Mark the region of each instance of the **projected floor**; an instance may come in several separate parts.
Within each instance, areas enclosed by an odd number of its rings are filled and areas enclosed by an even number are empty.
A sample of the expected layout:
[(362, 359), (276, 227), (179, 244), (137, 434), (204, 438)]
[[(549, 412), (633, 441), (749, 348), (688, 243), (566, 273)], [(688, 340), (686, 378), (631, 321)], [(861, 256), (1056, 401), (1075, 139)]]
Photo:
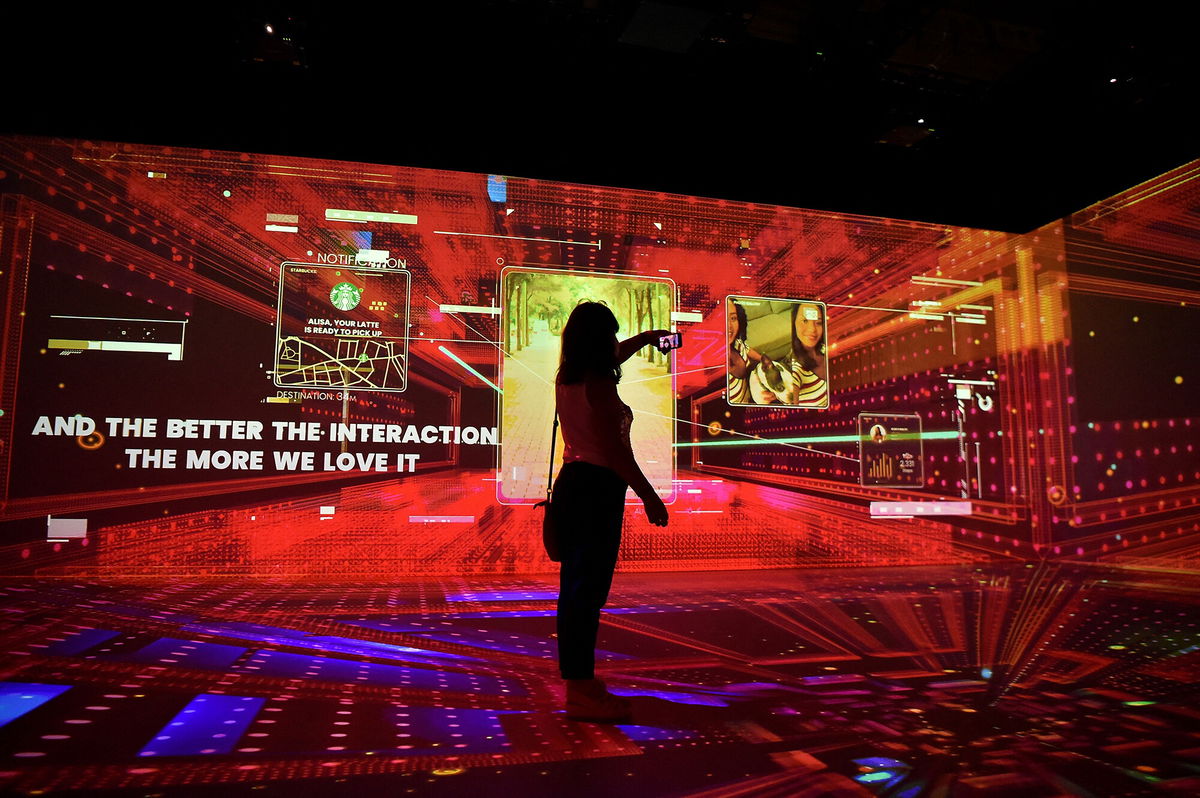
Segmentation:
[(1200, 746), (1194, 733), (1200, 637), (1197, 627), (1197, 577), (1089, 566), (1000, 564), (673, 574), (620, 574), (601, 631), (601, 668), (613, 691), (632, 699), (633, 723), (611, 726), (566, 721), (554, 663), (552, 583), (535, 579), (428, 578), (391, 586), (195, 580), (89, 581), (14, 579), (2, 584), (7, 668), (0, 689), (0, 783), (15, 794), (102, 789), (106, 795), (509, 794), (532, 795), (1132, 795), (1193, 792), (1200, 784)]

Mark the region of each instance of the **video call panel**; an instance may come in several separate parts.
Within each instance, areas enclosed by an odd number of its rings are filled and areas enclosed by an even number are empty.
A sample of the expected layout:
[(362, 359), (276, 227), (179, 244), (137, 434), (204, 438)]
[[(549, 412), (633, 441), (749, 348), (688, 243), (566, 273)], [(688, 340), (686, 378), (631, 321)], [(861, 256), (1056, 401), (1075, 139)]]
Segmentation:
[(828, 408), (830, 392), (828, 364), (826, 360), (826, 305), (818, 300), (778, 300), (748, 297), (728, 297), (727, 302), (727, 333), (730, 348), (728, 372), (727, 399), (730, 404), (778, 404), (782, 406), (804, 408)]

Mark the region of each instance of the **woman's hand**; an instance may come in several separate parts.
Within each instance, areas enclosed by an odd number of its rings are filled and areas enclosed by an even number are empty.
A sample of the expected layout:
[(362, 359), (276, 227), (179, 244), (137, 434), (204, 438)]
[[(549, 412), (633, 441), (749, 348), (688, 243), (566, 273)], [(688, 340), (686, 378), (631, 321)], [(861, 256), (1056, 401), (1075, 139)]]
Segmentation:
[(648, 345), (656, 345), (660, 337), (672, 334), (669, 330), (651, 330), (645, 331), (618, 343), (617, 357), (618, 363), (623, 363), (639, 350)]
[(642, 497), (643, 505), (650, 523), (656, 526), (666, 526), (668, 523), (668, 512), (661, 498), (655, 493), (650, 493)]

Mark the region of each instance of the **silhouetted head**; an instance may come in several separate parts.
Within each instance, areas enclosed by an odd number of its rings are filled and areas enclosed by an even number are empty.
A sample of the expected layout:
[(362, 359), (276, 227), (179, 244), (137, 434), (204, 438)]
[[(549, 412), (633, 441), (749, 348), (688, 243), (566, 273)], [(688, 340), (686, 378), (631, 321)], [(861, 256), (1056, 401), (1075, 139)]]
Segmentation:
[(557, 380), (561, 384), (577, 383), (589, 377), (608, 378), (618, 382), (622, 376), (618, 360), (618, 340), (616, 336), (619, 326), (612, 312), (604, 303), (585, 301), (575, 307), (562, 331), (560, 363)]

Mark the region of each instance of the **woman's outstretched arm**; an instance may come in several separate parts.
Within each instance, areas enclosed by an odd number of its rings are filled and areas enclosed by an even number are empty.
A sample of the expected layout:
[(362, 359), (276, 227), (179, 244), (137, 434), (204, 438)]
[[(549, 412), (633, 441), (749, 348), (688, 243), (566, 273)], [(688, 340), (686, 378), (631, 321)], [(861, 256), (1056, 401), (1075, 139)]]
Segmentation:
[(619, 364), (623, 363), (641, 348), (656, 343), (660, 337), (672, 334), (669, 330), (648, 330), (619, 342), (617, 359)]

